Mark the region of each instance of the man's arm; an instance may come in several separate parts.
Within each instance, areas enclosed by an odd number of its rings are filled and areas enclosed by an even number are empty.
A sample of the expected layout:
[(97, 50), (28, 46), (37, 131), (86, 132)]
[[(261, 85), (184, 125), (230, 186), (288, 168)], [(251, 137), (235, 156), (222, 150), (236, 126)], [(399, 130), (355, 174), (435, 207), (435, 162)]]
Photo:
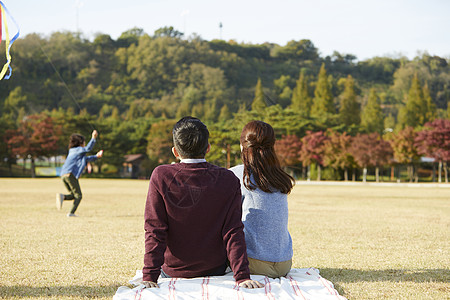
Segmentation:
[[(164, 254), (166, 247), (167, 229), (168, 231), (167, 216), (162, 196), (156, 187), (158, 175), (156, 169), (151, 176), (144, 215), (145, 219), (144, 230), (145, 228), (145, 248), (143, 274), (143, 281), (146, 282), (156, 283), (159, 276), (161, 267), (164, 262)], [(148, 287), (153, 287), (151, 283)]]

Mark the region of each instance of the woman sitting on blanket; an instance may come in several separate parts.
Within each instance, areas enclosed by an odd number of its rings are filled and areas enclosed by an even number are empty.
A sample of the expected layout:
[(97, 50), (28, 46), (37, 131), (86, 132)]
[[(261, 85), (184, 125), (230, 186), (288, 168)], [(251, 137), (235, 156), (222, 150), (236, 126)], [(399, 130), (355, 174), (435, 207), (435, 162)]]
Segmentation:
[(294, 185), (294, 179), (283, 171), (274, 150), (275, 136), (273, 128), (268, 124), (261, 121), (252, 121), (243, 128), (240, 139), (242, 165), (235, 166), (231, 169), (240, 180), (243, 200), (243, 207), (242, 218), (249, 262), (250, 274), (263, 275), (274, 278), (285, 276), (290, 271), (293, 253), (292, 240), (288, 230), (288, 208), (287, 197)]

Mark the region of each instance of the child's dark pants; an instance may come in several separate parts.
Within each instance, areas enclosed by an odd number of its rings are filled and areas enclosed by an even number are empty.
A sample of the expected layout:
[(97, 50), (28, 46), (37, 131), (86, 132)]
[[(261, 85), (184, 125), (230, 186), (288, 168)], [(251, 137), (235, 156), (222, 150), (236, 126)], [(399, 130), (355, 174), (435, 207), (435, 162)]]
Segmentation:
[(64, 175), (62, 177), (63, 182), (65, 185), (70, 194), (68, 194), (64, 195), (64, 200), (74, 200), (73, 206), (71, 211), (70, 213), (74, 214), (82, 198), (82, 194), (78, 179), (71, 173)]

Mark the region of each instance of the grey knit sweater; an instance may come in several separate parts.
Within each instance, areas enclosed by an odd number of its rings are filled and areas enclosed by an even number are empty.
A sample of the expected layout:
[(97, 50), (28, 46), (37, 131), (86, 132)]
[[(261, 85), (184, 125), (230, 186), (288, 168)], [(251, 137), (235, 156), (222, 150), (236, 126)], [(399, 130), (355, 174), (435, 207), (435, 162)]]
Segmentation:
[(290, 260), (293, 255), (292, 240), (288, 230), (288, 208), (287, 195), (279, 192), (269, 193), (264, 192), (258, 188), (252, 191), (246, 189), (243, 183), (243, 165), (239, 165), (230, 169), (240, 180), (243, 200), (242, 207), (242, 219), (244, 226), (244, 230), (248, 257), (260, 260), (274, 262), (280, 262)]

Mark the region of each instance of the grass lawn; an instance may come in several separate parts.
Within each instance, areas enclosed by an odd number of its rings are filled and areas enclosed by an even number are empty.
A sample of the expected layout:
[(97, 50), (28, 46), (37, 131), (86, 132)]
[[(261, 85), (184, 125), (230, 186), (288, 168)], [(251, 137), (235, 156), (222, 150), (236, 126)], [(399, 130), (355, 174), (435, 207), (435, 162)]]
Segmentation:
[[(294, 268), (317, 267), (324, 277), (333, 282), (340, 294), (350, 299), (450, 299), (450, 188), (396, 186), (392, 187), (362, 185), (358, 186), (337, 186), (297, 185), (289, 197), (290, 213), (290, 229), (294, 244)], [(16, 179), (0, 178), (0, 299), (111, 299), (118, 287), (127, 284), (137, 269), (142, 268), (144, 246), (143, 211), (148, 182), (133, 180), (80, 179), (84, 197), (77, 212), (78, 218), (65, 217), (72, 203), (66, 201), (61, 212), (55, 209), (55, 192), (65, 192), (61, 179)]]

